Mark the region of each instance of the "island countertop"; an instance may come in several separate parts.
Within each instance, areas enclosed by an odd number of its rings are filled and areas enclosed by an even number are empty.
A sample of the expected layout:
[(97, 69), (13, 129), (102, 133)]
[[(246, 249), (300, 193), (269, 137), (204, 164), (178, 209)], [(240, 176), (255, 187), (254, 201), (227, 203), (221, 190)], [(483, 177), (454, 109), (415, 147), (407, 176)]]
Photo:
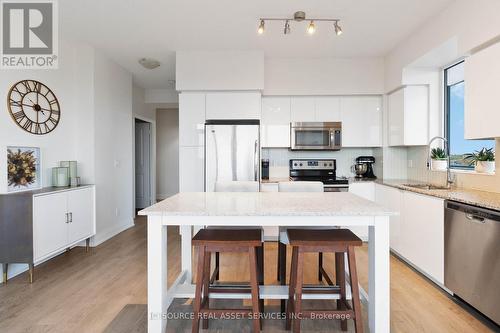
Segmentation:
[(347, 192), (324, 193), (277, 192), (186, 192), (177, 194), (139, 212), (139, 215), (174, 216), (386, 216), (397, 215), (393, 211), (373, 202)]

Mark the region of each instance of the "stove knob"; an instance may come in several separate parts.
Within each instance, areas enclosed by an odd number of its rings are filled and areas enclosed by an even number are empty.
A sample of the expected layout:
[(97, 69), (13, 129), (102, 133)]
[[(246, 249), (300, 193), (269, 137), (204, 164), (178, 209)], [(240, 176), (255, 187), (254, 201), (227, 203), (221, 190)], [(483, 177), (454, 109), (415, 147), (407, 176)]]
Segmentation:
[(294, 163), (294, 166), (297, 166), (297, 163)]
[(334, 165), (331, 163), (329, 163), (330, 168), (332, 166)]
[(303, 166), (302, 162), (301, 164), (300, 162), (299, 166)]

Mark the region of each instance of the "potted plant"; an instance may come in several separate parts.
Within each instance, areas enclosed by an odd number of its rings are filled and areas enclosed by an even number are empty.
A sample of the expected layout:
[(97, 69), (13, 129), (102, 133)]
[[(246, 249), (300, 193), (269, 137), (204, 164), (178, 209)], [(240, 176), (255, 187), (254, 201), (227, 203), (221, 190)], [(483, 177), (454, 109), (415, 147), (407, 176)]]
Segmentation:
[(475, 165), (475, 171), (479, 173), (495, 173), (495, 154), (492, 147), (488, 149), (483, 147), (481, 150), (468, 154), (464, 154), (464, 160), (469, 162), (469, 165)]
[(447, 170), (448, 166), (448, 161), (447, 159), (448, 157), (444, 149), (437, 147), (439, 148), (433, 148), (431, 151), (431, 169), (434, 170), (439, 171), (443, 171)]

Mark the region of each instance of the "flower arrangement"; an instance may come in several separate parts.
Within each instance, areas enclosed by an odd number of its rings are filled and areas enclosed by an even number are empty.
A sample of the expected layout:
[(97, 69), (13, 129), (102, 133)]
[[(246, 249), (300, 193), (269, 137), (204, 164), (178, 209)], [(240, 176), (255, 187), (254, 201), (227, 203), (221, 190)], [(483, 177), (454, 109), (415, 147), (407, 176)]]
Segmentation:
[(8, 183), (9, 189), (30, 188), (38, 182), (38, 172), (37, 168), (38, 166), (37, 153), (34, 148), (7, 148), (7, 159)]

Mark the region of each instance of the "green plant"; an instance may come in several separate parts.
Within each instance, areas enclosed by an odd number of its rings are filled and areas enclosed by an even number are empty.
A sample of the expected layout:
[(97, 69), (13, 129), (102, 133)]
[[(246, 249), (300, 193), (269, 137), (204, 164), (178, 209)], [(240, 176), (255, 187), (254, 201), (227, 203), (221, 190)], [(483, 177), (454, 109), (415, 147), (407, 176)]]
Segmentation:
[(495, 161), (495, 153), (492, 148), (486, 149), (487, 148), (482, 148), (481, 150), (473, 152), (474, 153), (465, 154), (464, 157), (464, 161), (467, 161), (471, 166), (476, 164), (478, 162)]
[(438, 148), (433, 148), (431, 151), (431, 158), (435, 160), (442, 160), (447, 159), (447, 155), (444, 149), (437, 147)]

